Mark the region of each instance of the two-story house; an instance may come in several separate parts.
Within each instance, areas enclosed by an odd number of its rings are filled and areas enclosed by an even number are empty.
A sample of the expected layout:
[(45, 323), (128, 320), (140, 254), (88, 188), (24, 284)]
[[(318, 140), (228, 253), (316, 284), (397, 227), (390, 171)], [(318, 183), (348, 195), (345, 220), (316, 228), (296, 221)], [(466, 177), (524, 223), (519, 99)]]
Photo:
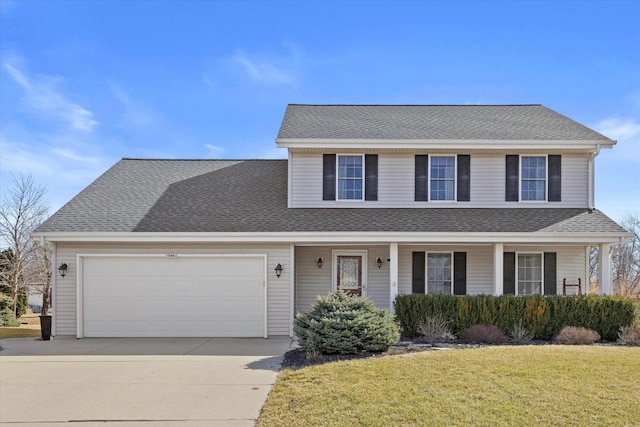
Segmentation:
[(379, 306), (392, 310), (395, 295), (410, 293), (483, 294), (563, 294), (563, 282), (582, 285), (570, 291), (587, 292), (589, 246), (600, 246), (600, 292), (611, 293), (609, 247), (627, 237), (625, 230), (594, 207), (594, 161), (601, 148), (612, 148), (616, 142), (541, 105), (443, 106), (413, 105), (289, 105), (275, 143), (288, 151), (288, 160), (121, 160), (39, 227), (33, 235), (54, 243), (54, 334), (82, 337), (119, 336), (256, 336), (291, 335), (294, 312), (308, 310), (317, 296), (338, 289), (369, 297)]

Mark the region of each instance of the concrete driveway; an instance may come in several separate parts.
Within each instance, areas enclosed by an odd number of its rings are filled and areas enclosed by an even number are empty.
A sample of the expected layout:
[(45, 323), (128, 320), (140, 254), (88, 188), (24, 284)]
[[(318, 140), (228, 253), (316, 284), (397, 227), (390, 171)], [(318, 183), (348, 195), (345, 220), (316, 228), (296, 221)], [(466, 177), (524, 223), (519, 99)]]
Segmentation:
[(0, 425), (39, 426), (60, 426), (71, 423), (85, 427), (115, 425), (119, 427), (142, 426), (253, 426), (262, 406), (276, 379), (283, 355), (292, 346), (290, 338), (249, 339), (199, 338), (87, 339), (57, 338), (49, 342), (31, 339), (0, 339)]

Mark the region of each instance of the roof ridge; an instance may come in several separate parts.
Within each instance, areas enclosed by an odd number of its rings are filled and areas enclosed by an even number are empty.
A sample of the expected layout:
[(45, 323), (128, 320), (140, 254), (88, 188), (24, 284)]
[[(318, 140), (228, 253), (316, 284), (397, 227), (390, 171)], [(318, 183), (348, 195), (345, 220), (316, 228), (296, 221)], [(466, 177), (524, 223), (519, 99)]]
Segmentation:
[(140, 158), (128, 157), (124, 157), (120, 160), (147, 161), (191, 161), (195, 162), (208, 161), (233, 162), (259, 161), (287, 161), (287, 159), (219, 159), (205, 158), (201, 159), (187, 158), (183, 159), (175, 158)]
[(530, 106), (543, 106), (543, 104), (306, 104), (290, 103), (289, 106), (320, 106), (324, 107), (339, 106), (352, 106), (357, 107), (362, 106), (381, 107), (379, 106), (406, 107), (479, 107), (507, 107)]

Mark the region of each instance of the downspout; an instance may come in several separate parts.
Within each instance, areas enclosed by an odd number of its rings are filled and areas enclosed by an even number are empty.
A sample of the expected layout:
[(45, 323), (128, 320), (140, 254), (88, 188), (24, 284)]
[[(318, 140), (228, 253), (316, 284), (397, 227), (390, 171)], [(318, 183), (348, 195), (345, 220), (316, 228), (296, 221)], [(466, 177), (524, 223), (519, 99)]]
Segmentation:
[(598, 155), (602, 146), (598, 143), (596, 146), (596, 151), (590, 155), (588, 162), (588, 206), (589, 210), (595, 210), (595, 159)]

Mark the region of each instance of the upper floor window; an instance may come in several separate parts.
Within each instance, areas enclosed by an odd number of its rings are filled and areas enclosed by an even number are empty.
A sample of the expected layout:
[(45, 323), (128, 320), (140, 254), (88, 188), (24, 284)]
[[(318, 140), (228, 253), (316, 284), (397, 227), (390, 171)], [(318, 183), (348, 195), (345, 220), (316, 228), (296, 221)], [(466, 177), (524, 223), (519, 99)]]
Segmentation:
[(430, 163), (430, 200), (455, 200), (455, 181), (456, 177), (455, 168), (455, 156), (431, 156)]
[(547, 177), (546, 156), (521, 156), (521, 200), (526, 201), (546, 201), (546, 185)]
[(338, 196), (338, 200), (363, 200), (363, 181), (363, 155), (338, 155), (338, 177), (337, 182)]
[(541, 253), (521, 253), (517, 255), (517, 295), (526, 295), (543, 294), (543, 262)]

